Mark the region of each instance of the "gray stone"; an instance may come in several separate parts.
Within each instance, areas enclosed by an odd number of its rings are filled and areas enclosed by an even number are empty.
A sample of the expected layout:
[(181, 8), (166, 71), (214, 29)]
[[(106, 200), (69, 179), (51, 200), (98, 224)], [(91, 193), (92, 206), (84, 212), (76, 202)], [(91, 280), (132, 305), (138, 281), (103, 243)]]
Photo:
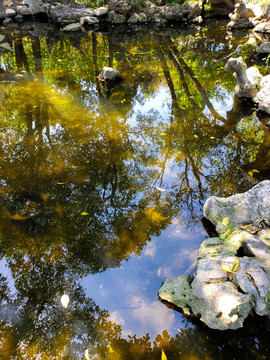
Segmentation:
[(96, 25), (100, 22), (99, 21), (96, 17), (90, 16), (86, 16), (88, 17), (84, 17), (80, 18), (80, 25), (82, 26), (86, 25), (91, 26)]
[(235, 89), (237, 96), (242, 97), (252, 98), (256, 96), (257, 92), (261, 89), (261, 84), (262, 76), (259, 71), (256, 67), (249, 67), (248, 69), (241, 56), (237, 58), (230, 58), (224, 68), (229, 71), (234, 71), (234, 75), (237, 81), (237, 85)]
[(70, 24), (66, 26), (61, 30), (65, 31), (74, 31), (81, 30), (81, 24), (79, 23), (73, 23), (71, 24)]
[(254, 11), (250, 8), (247, 7), (245, 0), (237, 0), (235, 8), (234, 13), (229, 14), (231, 21), (227, 26), (228, 29), (240, 29), (244, 28), (248, 29), (249, 28), (253, 28), (255, 25), (253, 20), (254, 20), (255, 15)]
[(268, 76), (263, 77), (261, 84), (261, 89), (257, 94), (254, 100), (257, 103), (260, 110), (270, 115), (270, 75), (266, 75)]
[(246, 249), (251, 255), (256, 257), (260, 262), (267, 272), (270, 268), (270, 231), (268, 230), (267, 229), (267, 234), (265, 234), (266, 230), (265, 230), (261, 232), (259, 237), (255, 235), (246, 235), (244, 244)]
[(90, 16), (94, 15), (93, 14), (93, 10), (91, 9), (79, 9), (71, 8), (68, 6), (60, 5), (61, 6), (57, 5), (58, 6), (53, 7), (50, 13), (51, 19), (61, 24), (67, 24), (76, 23), (80, 22), (80, 18)]
[(253, 22), (250, 19), (246, 18), (234, 18), (236, 19), (231, 19), (233, 20), (229, 22), (227, 26), (228, 29), (246, 29), (253, 28), (254, 26)]
[[(264, 181), (245, 193), (234, 195), (226, 199), (224, 198), (210, 197), (207, 201), (204, 208), (204, 215), (216, 225), (218, 233), (223, 234), (218, 237), (207, 239), (203, 242), (200, 248), (195, 272), (193, 278), (186, 275), (173, 280), (165, 280), (159, 291), (159, 297), (183, 309), (185, 314), (199, 317), (205, 324), (214, 329), (236, 329), (242, 326), (251, 309), (261, 316), (270, 316), (270, 229), (265, 227), (270, 223), (270, 181)], [(238, 256), (240, 249), (242, 256)]]
[(99, 76), (100, 79), (104, 81), (114, 82), (115, 81), (121, 81), (122, 79), (121, 75), (119, 71), (113, 68), (109, 67), (103, 67), (103, 68)]
[(14, 9), (8, 8), (7, 7), (5, 16), (8, 17), (15, 17), (17, 13)]
[(144, 13), (140, 13), (140, 14), (135, 13), (133, 14), (132, 14), (130, 18), (129, 18), (127, 22), (131, 24), (146, 23), (147, 21), (147, 17)]
[(153, 2), (147, 1), (142, 4), (144, 13), (145, 13), (148, 19), (148, 20), (152, 20), (154, 16), (154, 15), (159, 14), (159, 7), (152, 3)]
[(255, 304), (254, 309), (258, 315), (269, 315), (266, 313), (267, 305), (267, 298), (269, 291), (270, 280), (264, 269), (256, 258), (244, 257), (240, 259), (240, 269), (236, 273), (235, 277), (235, 281), (237, 285), (243, 292), (247, 294), (251, 294), (255, 299)]
[(121, 14), (117, 13), (114, 11), (109, 11), (107, 19), (108, 22), (114, 24), (122, 24), (126, 22), (127, 18), (128, 17), (124, 14)]
[(203, 22), (203, 17), (201, 16), (197, 16), (199, 17), (195, 17), (192, 21), (193, 23), (198, 24), (202, 24)]
[(253, 30), (256, 32), (268, 34), (270, 34), (270, 21), (266, 22), (259, 23), (259, 24), (255, 26)]
[(7, 18), (3, 21), (3, 25), (5, 26), (13, 23), (12, 19), (11, 18)]
[(202, 10), (198, 2), (188, 2), (184, 4), (185, 9), (187, 12), (188, 19), (194, 19), (200, 16), (202, 11)]
[(234, 0), (226, 0), (222, 1), (218, 0), (209, 0), (208, 2), (210, 6), (210, 10), (207, 10), (207, 15), (210, 16), (215, 16), (217, 15), (222, 16), (226, 16), (230, 14), (230, 13), (234, 11), (236, 1)]
[(261, 19), (262, 19), (267, 22), (268, 21), (270, 21), (270, 5), (266, 5), (268, 6), (265, 6), (263, 10), (261, 15)]
[[(242, 194), (237, 194), (227, 198), (220, 198), (212, 196), (207, 200), (204, 206), (204, 216), (214, 224), (218, 233), (223, 235), (229, 228), (231, 232), (237, 225), (252, 223), (256, 226), (259, 226), (260, 222), (263, 221), (267, 224), (270, 224), (270, 181), (265, 180), (248, 191)], [(226, 220), (224, 223), (224, 218), (229, 218), (229, 222), (226, 226)]]
[(235, 14), (239, 17), (245, 18), (247, 19), (255, 16), (254, 11), (250, 8), (247, 7), (245, 0), (237, 0), (237, 3), (235, 7)]
[(108, 12), (108, 8), (104, 7), (100, 7), (100, 8), (94, 10), (93, 12), (93, 16), (99, 17), (98, 18), (107, 16)]
[(24, 0), (18, 5), (17, 6), (17, 13), (23, 16), (34, 16), (43, 13), (45, 14), (46, 13), (45, 4), (42, 0)]
[(230, 71), (234, 71), (234, 75), (237, 81), (237, 84), (235, 89), (237, 97), (244, 97), (251, 98), (257, 103), (260, 110), (270, 115), (270, 75), (262, 77), (258, 69), (254, 67), (247, 68), (246, 64), (243, 61), (242, 57), (237, 58), (230, 58), (226, 64), (225, 69)]
[(157, 23), (161, 24), (165, 24), (169, 21), (159, 13), (154, 14), (151, 18), (151, 20)]
[(192, 287), (192, 299), (191, 304), (192, 312), (197, 316), (201, 316), (200, 319), (211, 328), (221, 330), (232, 329), (236, 329), (243, 326), (243, 323), (252, 308), (250, 301), (250, 295), (239, 293), (233, 283), (227, 281), (224, 282), (196, 284), (196, 286)]
[(258, 51), (258, 53), (261, 54), (269, 54), (270, 52), (270, 41), (268, 41), (263, 43), (259, 46)]
[(183, 21), (185, 18), (188, 12), (185, 8), (185, 7), (179, 4), (175, 4), (177, 5), (170, 6), (166, 6), (160, 7), (160, 15), (169, 21)]
[(127, 0), (110, 0), (108, 7), (109, 12), (113, 11), (116, 13), (126, 15), (126, 16), (131, 14), (133, 10), (133, 5)]
[(158, 292), (160, 298), (165, 301), (172, 303), (182, 309), (186, 315), (190, 315), (190, 311), (187, 305), (190, 300), (189, 295), (191, 291), (190, 282), (191, 284), (191, 278), (188, 274), (177, 278), (173, 280), (166, 279), (160, 288)]
[(19, 14), (15, 16), (15, 20), (19, 22), (23, 21), (23, 16)]

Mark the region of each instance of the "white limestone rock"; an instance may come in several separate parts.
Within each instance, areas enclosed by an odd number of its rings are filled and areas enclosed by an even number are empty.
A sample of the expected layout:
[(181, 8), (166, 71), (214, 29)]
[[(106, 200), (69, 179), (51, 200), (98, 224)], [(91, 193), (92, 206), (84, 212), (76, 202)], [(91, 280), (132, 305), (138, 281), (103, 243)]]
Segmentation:
[(268, 76), (263, 77), (261, 84), (261, 89), (257, 94), (254, 100), (257, 103), (260, 110), (270, 115), (270, 75), (266, 75)]
[(227, 198), (210, 197), (207, 201), (204, 208), (204, 215), (215, 224), (220, 236), (205, 240), (200, 247), (196, 268), (193, 279), (188, 274), (173, 280), (165, 280), (159, 291), (159, 297), (181, 308), (186, 315), (196, 316), (211, 328), (220, 330), (231, 329), (236, 329), (243, 326), (244, 321), (252, 309), (260, 316), (270, 316), (270, 194), (270, 181), (264, 181), (243, 194), (237, 194)]
[[(244, 224), (252, 223), (257, 227), (263, 220), (266, 224), (270, 224), (270, 181), (265, 180), (246, 192), (241, 194), (237, 194), (227, 198), (222, 198), (211, 196), (206, 202), (203, 210), (204, 216), (214, 224), (218, 233), (223, 235), (229, 228), (231, 232), (236, 226)], [(224, 218), (229, 218), (228, 224), (224, 225)]]
[(241, 97), (254, 98), (257, 94), (261, 87), (262, 76), (257, 68), (253, 67), (247, 68), (247, 64), (246, 66), (241, 56), (237, 58), (230, 58), (225, 66), (226, 70), (235, 72), (233, 74), (237, 81), (237, 84), (235, 90), (237, 96)]

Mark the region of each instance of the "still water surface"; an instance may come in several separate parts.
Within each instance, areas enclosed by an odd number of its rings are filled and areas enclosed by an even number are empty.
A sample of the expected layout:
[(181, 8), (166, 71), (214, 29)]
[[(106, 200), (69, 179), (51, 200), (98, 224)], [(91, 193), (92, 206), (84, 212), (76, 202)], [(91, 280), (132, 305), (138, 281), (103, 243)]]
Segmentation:
[[(222, 22), (214, 22), (203, 28), (131, 29), (113, 28), (95, 33), (65, 34), (52, 30), (45, 24), (31, 24), (23, 28), (1, 29), (0, 120), (0, 257), (0, 354), (3, 359), (161, 359), (162, 349), (169, 359), (269, 359), (269, 332), (266, 323), (251, 315), (243, 329), (236, 331), (213, 331), (196, 321), (192, 322), (158, 300), (157, 292), (164, 279), (193, 273), (200, 244), (207, 237), (202, 214), (203, 205), (209, 195), (226, 196), (249, 189), (260, 180), (269, 178), (269, 130), (265, 124), (270, 120), (256, 116), (249, 104), (234, 98), (234, 78), (223, 69), (227, 59), (233, 51), (250, 63), (257, 60), (254, 49), (244, 45), (250, 39), (251, 33), (227, 34)], [(97, 78), (103, 66), (111, 66), (120, 71), (124, 81), (112, 89), (105, 86)], [(70, 300), (67, 308), (62, 308), (61, 297), (65, 292)], [(260, 67), (265, 75), (267, 67)]]

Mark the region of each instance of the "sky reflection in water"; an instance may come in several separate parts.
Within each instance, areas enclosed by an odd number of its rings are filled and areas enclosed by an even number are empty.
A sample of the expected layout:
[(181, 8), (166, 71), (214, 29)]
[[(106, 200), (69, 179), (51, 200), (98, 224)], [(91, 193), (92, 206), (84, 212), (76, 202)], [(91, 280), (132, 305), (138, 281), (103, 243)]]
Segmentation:
[[(53, 359), (82, 359), (86, 348), (94, 359), (159, 359), (164, 348), (169, 359), (204, 358), (222, 359), (233, 352), (241, 359), (250, 351), (251, 358), (257, 358), (257, 342), (265, 355), (269, 352), (264, 340), (264, 325), (257, 321), (255, 332), (252, 321), (245, 330), (222, 335), (212, 331), (195, 322), (191, 323), (178, 312), (168, 308), (158, 300), (157, 292), (163, 280), (193, 272), (199, 245), (208, 236), (201, 220), (203, 205), (209, 195), (226, 196), (249, 189), (255, 182), (269, 177), (267, 148), (269, 140), (269, 132), (260, 119), (234, 97), (234, 79), (224, 71), (224, 60), (238, 44), (239, 38), (227, 40), (225, 31), (213, 32), (215, 25), (200, 31), (195, 28), (135, 34), (95, 33), (76, 35), (33, 36), (27, 31), (14, 35), (4, 33), (4, 39), (14, 47), (14, 53), (1, 52), (2, 76), (0, 103), (1, 117), (0, 153), (1, 203), (0, 231), (1, 271), (2, 275), (0, 293), (0, 313), (2, 317), (0, 354), (4, 358), (36, 359), (38, 353)], [(124, 81), (115, 88), (108, 89), (96, 79), (102, 68), (109, 65), (115, 67), (122, 73)], [(64, 292), (71, 298), (67, 310), (61, 307), (60, 299)], [(249, 175), (250, 169), (258, 169), (253, 179)]]

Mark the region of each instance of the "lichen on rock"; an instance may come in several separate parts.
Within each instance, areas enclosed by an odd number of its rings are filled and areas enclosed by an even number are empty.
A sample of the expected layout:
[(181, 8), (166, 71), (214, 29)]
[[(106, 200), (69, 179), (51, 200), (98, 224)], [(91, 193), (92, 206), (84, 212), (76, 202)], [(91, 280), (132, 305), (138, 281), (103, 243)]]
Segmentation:
[[(210, 238), (204, 241), (199, 250), (195, 272), (193, 277), (185, 275), (173, 280), (165, 280), (159, 291), (160, 298), (177, 306), (183, 310), (184, 314), (198, 317), (211, 328), (220, 330), (231, 329), (236, 329), (243, 326), (243, 322), (252, 310), (259, 315), (270, 316), (270, 211), (270, 181), (263, 181), (245, 193), (237, 194), (227, 198), (210, 197), (204, 207), (204, 214), (216, 227), (219, 237)], [(224, 232), (228, 234), (224, 237)]]

